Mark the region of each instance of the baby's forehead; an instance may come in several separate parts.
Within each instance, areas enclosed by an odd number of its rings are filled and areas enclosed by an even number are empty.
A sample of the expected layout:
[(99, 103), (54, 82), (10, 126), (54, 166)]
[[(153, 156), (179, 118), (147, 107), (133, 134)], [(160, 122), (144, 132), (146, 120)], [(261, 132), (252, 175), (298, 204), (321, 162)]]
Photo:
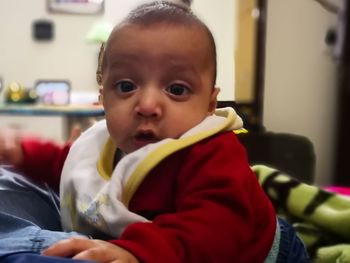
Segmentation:
[(186, 27), (179, 25), (158, 24), (157, 24), (144, 26), (145, 25), (126, 24), (113, 30), (113, 32), (107, 44), (105, 52), (105, 56), (109, 63), (113, 63), (117, 60), (129, 58), (127, 59), (139, 60), (143, 58), (147, 60), (156, 57), (165, 59), (163, 63), (166, 63), (168, 59), (172, 61), (180, 59), (183, 60), (190, 60), (190, 58), (200, 60), (202, 64), (213, 63), (212, 59), (204, 60), (212, 55), (212, 52), (209, 39), (206, 35), (204, 31), (197, 28)]
[[(172, 30), (176, 30), (177, 37), (179, 40), (179, 45), (182, 37), (188, 38), (188, 35), (200, 35), (201, 40), (197, 45), (206, 45), (210, 46), (211, 42), (210, 38), (204, 27), (198, 24), (189, 25), (178, 23), (159, 22), (157, 23), (147, 24), (145, 25), (137, 23), (124, 23), (117, 25), (111, 33), (109, 38), (106, 44), (106, 51), (108, 48), (108, 46), (112, 46), (116, 44), (116, 42), (126, 37), (129, 38), (132, 36), (132, 38), (143, 37), (151, 36), (152, 34), (163, 35), (166, 37)], [(159, 43), (160, 45), (163, 43)]]
[[(101, 62), (103, 68), (112, 62), (115, 52), (115, 50), (127, 46), (120, 43), (126, 43), (125, 39), (131, 38), (134, 39), (134, 36), (147, 37), (151, 38), (153, 33), (162, 34), (162, 32), (167, 35), (167, 30), (172, 28), (176, 30), (177, 38), (175, 41), (178, 41), (177, 45), (181, 46), (182, 41), (187, 38), (192, 39), (192, 44), (196, 47), (197, 51), (194, 53), (200, 52), (203, 59), (203, 65), (213, 68), (213, 78), (215, 83), (216, 75), (216, 53), (215, 42), (209, 30), (204, 26), (198, 23), (189, 24), (177, 23), (166, 21), (158, 22), (142, 24), (140, 23), (136, 23), (124, 22), (116, 26), (112, 32), (107, 42), (102, 57)], [(179, 28), (183, 29), (184, 35), (179, 35), (183, 31)], [(159, 45), (163, 44), (160, 38)], [(137, 38), (135, 41), (130, 43), (137, 43)], [(120, 55), (122, 53), (116, 52)], [(195, 38), (198, 40), (193, 40)]]
[(177, 59), (184, 56), (189, 57), (196, 54), (200, 58), (205, 57), (210, 51), (210, 44), (204, 32), (199, 31), (198, 28), (191, 28), (178, 25), (173, 25), (161, 24), (157, 24), (144, 26), (145, 25), (126, 24), (117, 28), (113, 32), (109, 40), (105, 51), (107, 60), (111, 62), (123, 58), (133, 58), (136, 60), (142, 57), (144, 58), (163, 55), (170, 59)]
[(163, 29), (185, 29), (189, 31), (201, 31), (205, 32), (205, 31), (204, 27), (199, 24), (195, 23), (190, 24), (184, 23), (178, 22), (180, 23), (176, 23), (165, 21), (160, 21), (158, 22), (148, 23), (144, 24), (140, 23), (122, 23), (116, 26), (111, 33), (110, 38), (116, 35), (120, 32), (122, 31), (135, 30), (146, 31), (144, 32), (155, 30), (160, 28)]

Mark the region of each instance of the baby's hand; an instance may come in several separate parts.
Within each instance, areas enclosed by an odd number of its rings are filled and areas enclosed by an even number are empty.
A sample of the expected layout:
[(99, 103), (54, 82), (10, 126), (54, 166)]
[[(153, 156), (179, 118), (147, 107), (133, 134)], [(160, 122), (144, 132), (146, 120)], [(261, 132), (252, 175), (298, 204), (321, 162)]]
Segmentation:
[(0, 164), (5, 164), (9, 165), (18, 166), (22, 164), (23, 158), (23, 151), (21, 145), (21, 136), (20, 136), (18, 131), (13, 129), (7, 129), (0, 132)]
[(100, 240), (93, 240), (84, 238), (76, 237), (77, 238), (72, 238), (58, 242), (43, 252), (43, 254), (47, 256), (51, 256), (72, 257), (73, 259), (86, 260), (90, 260), (98, 262), (133, 263), (140, 263), (135, 256), (126, 250), (118, 246), (108, 242)]

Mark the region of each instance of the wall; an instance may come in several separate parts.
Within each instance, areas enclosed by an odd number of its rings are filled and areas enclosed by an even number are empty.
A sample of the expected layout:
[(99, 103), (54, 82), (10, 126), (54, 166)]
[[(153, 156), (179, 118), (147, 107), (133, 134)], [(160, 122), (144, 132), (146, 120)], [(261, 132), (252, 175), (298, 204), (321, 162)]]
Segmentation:
[(234, 17), (236, 5), (233, 3), (238, 0), (222, 0), (218, 1), (208, 0), (193, 0), (193, 6), (194, 12), (205, 22), (212, 31), (217, 44), (217, 61), (218, 65), (217, 86), (221, 88), (221, 91), (219, 95), (219, 99), (224, 100), (234, 100), (234, 94), (234, 44), (235, 34), (234, 36), (235, 22)]
[(237, 3), (236, 10), (236, 18), (238, 22), (236, 24), (236, 40), (234, 53), (235, 59), (235, 101), (242, 103), (246, 102), (248, 103), (252, 101), (254, 97), (255, 85), (255, 79), (254, 74), (256, 70), (256, 65), (255, 60), (256, 56), (257, 28), (257, 19), (253, 15), (253, 11), (257, 6), (257, 0), (242, 0), (240, 1), (234, 1)]
[[(3, 79), (5, 84), (14, 81), (19, 81), (27, 87), (32, 87), (38, 79), (69, 79), (74, 91), (96, 91), (95, 72), (99, 46), (86, 43), (84, 39), (87, 33), (94, 23), (99, 21), (118, 22), (130, 9), (143, 0), (106, 0), (105, 11), (104, 15), (91, 16), (55, 14), (46, 12), (46, 0), (13, 0), (9, 1), (0, 1), (0, 31), (1, 35), (0, 48), (0, 75)], [(212, 30), (216, 39), (218, 47), (218, 79), (217, 83), (222, 89), (219, 99), (233, 100), (233, 90), (234, 84), (233, 80), (234, 68), (233, 62), (234, 28), (233, 19), (234, 5), (232, 0), (220, 0), (220, 4), (211, 0), (195, 0), (193, 7), (199, 17), (203, 18)], [(33, 42), (31, 35), (31, 24), (36, 19), (51, 19), (55, 25), (55, 37), (54, 41), (46, 43)]]
[(316, 174), (316, 184), (326, 184), (331, 181), (333, 162), (335, 128), (336, 80), (336, 64), (330, 52), (324, 44), (324, 39), (327, 29), (336, 24), (337, 20), (336, 15), (328, 12), (314, 1), (296, 0), (270, 0), (268, 4), (265, 83), (264, 108), (264, 124), (268, 130), (279, 132), (286, 132), (304, 135), (311, 139), (315, 147), (317, 161)]

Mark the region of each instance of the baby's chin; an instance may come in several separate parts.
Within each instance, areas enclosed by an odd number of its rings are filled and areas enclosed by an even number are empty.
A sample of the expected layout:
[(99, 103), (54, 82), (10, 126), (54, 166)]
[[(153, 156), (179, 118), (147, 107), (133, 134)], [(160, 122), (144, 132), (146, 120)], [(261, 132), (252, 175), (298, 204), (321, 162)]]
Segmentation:
[(126, 154), (132, 153), (133, 152), (150, 144), (156, 143), (162, 140), (167, 138), (172, 139), (177, 139), (181, 136), (168, 135), (170, 136), (156, 136), (155, 134), (151, 133), (139, 133), (132, 137), (131, 141), (128, 142), (128, 146), (124, 147), (120, 146), (118, 146), (121, 151)]
[(137, 150), (146, 146), (150, 144), (158, 142), (159, 141), (151, 140), (153, 141), (145, 140), (135, 140), (134, 144), (135, 148), (135, 150)]

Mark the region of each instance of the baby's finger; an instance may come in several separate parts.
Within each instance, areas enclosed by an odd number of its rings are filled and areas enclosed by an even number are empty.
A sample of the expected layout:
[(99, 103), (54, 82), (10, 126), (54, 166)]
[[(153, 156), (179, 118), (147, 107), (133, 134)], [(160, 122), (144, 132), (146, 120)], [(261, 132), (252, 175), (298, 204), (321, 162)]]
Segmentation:
[(107, 253), (106, 252), (102, 247), (94, 247), (77, 254), (73, 257), (73, 259), (78, 260), (91, 260), (97, 262), (111, 262), (114, 258), (115, 260), (114, 255)]
[(43, 251), (42, 254), (48, 256), (49, 256), (72, 257), (89, 248), (94, 247), (94, 245), (93, 241), (86, 238), (85, 238), (76, 237), (72, 238), (60, 241)]
[(138, 263), (138, 260), (129, 252), (122, 248), (105, 241), (99, 240), (93, 240), (95, 247), (91, 248), (80, 253), (74, 256), (73, 259), (86, 260), (91, 260), (97, 262), (105, 262), (112, 263), (110, 262), (129, 263)]

